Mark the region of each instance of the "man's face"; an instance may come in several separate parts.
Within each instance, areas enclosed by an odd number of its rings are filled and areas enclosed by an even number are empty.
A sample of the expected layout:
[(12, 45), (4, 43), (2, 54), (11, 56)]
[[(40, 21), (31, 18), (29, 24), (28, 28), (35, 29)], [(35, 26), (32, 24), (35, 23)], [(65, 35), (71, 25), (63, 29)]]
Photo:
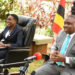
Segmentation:
[(65, 20), (64, 25), (64, 31), (69, 34), (71, 34), (75, 32), (75, 19), (71, 17), (67, 17)]

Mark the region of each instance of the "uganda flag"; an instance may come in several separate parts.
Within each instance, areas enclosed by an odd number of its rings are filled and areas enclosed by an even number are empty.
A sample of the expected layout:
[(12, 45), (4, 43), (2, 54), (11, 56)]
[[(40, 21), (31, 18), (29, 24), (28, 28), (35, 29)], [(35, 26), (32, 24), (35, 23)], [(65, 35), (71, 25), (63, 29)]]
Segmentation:
[(55, 16), (54, 22), (52, 26), (53, 33), (54, 32), (57, 34), (62, 28), (63, 30), (64, 20), (65, 8), (65, 0), (60, 0), (60, 1), (57, 12)]

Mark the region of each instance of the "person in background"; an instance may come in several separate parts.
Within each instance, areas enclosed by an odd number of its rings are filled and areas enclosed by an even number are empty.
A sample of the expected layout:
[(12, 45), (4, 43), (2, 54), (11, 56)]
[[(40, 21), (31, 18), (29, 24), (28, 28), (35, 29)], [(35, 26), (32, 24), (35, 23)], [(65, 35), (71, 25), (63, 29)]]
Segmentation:
[[(23, 33), (23, 32), (21, 28), (19, 27), (18, 22), (18, 16), (15, 14), (10, 14), (7, 19), (7, 25), (3, 31), (4, 32), (0, 33), (0, 60), (3, 59), (5, 59), (6, 55), (8, 51), (8, 48), (10, 51), (10, 48), (14, 47), (18, 47), (22, 46), (22, 43), (23, 39), (22, 41)], [(2, 40), (3, 40), (3, 41), (2, 42)]]
[(75, 15), (69, 15), (65, 20), (64, 26), (64, 30), (60, 31), (58, 35), (57, 36), (56, 40), (51, 48), (50, 53), (50, 60), (48, 60), (45, 64), (35, 71), (32, 72), (31, 75), (75, 75)]

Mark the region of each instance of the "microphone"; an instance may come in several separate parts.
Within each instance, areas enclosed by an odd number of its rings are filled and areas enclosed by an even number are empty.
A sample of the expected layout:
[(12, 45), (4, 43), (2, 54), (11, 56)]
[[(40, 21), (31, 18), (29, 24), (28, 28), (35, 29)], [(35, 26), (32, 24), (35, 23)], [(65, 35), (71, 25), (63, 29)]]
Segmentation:
[(29, 61), (35, 59), (36, 60), (40, 60), (42, 58), (42, 54), (38, 52), (34, 54), (34, 55), (24, 59), (24, 61)]

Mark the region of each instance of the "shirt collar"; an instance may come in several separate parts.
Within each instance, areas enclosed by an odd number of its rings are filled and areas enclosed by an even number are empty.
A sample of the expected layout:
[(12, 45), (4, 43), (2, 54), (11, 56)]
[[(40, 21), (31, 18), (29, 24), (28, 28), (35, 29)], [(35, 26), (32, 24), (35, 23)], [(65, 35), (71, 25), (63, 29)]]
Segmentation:
[[(69, 35), (71, 36), (69, 37), (73, 37), (75, 34), (75, 33), (73, 33)], [(67, 33), (67, 35), (68, 35), (68, 34)]]

